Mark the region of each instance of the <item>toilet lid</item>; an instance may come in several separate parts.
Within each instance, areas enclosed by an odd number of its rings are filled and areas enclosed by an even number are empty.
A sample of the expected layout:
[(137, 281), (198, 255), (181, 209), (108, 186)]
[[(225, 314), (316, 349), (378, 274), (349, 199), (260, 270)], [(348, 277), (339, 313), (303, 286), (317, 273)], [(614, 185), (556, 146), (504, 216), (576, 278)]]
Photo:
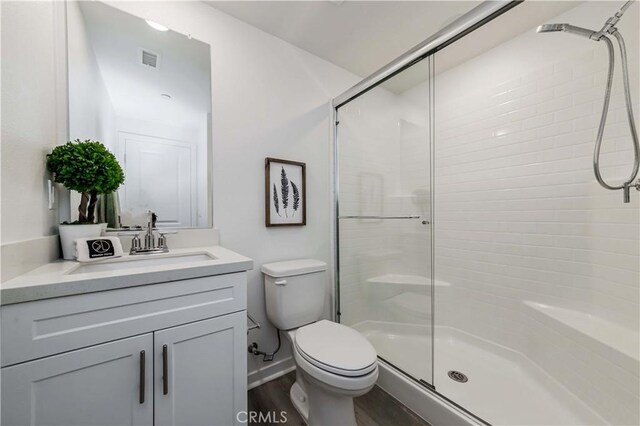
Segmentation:
[(364, 375), (375, 368), (377, 360), (376, 351), (366, 338), (354, 329), (343, 325), (324, 320), (299, 328), (295, 334), (295, 345), (300, 354), (308, 361), (317, 367), (333, 373), (348, 376)]

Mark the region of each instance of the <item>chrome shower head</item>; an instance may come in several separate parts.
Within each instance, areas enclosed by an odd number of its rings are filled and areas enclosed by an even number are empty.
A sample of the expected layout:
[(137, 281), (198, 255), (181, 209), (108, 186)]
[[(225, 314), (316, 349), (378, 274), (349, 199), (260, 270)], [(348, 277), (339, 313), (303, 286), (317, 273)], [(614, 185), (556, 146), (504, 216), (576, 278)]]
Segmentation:
[(536, 32), (540, 33), (551, 32), (563, 31), (563, 28), (565, 24), (544, 24), (537, 27)]
[(539, 33), (554, 32), (566, 32), (581, 36), (592, 39), (596, 32), (591, 30), (580, 27), (575, 26), (565, 23), (561, 23), (557, 24), (545, 24), (538, 27), (536, 31)]

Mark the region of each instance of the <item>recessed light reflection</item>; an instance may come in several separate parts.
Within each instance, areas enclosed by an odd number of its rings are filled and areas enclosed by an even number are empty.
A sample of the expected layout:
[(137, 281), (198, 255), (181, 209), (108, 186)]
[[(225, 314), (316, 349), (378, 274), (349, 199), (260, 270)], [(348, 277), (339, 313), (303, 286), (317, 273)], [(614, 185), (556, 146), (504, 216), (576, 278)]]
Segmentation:
[(148, 25), (154, 29), (160, 31), (164, 32), (169, 30), (169, 28), (165, 26), (149, 20), (145, 20)]

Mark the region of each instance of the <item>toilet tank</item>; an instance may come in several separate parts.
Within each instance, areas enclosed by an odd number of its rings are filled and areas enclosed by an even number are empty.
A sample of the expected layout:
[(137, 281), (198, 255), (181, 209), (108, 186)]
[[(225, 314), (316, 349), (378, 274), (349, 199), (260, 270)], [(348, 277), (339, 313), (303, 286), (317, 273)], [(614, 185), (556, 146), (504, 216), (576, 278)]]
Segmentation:
[(284, 330), (294, 329), (319, 320), (322, 316), (327, 288), (326, 263), (318, 260), (310, 259), (299, 259), (265, 264), (261, 267), (264, 277), (266, 308), (267, 318), (278, 328)]

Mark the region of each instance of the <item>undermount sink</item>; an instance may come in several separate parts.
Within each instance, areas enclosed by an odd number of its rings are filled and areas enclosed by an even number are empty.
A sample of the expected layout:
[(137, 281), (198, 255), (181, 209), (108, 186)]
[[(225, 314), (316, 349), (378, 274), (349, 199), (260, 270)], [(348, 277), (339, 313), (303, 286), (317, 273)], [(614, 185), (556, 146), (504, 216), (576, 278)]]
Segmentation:
[(170, 254), (156, 255), (152, 254), (146, 255), (130, 256), (102, 261), (95, 263), (82, 263), (67, 273), (69, 274), (81, 274), (101, 272), (112, 272), (136, 268), (172, 265), (177, 265), (205, 261), (215, 260), (215, 257), (207, 253), (188, 253), (184, 254)]

